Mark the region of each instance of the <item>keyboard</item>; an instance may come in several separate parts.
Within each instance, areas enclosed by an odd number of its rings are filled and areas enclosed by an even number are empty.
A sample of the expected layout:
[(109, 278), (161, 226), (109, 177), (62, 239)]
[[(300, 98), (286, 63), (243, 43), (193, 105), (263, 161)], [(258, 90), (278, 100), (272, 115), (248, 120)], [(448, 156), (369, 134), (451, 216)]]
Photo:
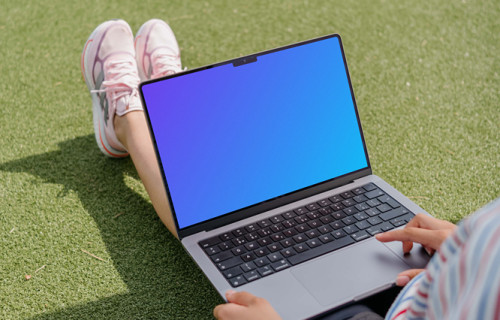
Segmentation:
[(233, 288), (280, 271), (371, 237), (378, 233), (387, 231), (405, 224), (415, 215), (372, 182), (361, 187), (355, 188), (306, 205), (209, 238), (198, 243)]

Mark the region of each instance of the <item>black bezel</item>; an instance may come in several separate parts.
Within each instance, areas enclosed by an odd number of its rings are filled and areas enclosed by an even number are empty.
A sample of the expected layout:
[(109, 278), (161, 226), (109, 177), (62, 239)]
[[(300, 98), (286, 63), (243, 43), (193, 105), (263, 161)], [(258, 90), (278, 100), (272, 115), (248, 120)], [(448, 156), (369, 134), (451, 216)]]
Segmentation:
[[(372, 173), (371, 167), (354, 94), (341, 38), (339, 34), (331, 34), (281, 47), (209, 65), (178, 73), (164, 77), (143, 82), (139, 86), (139, 90), (147, 121), (150, 134), (154, 147), (159, 167), (161, 172), (165, 190), (167, 194), (167, 198), (169, 202), (179, 239), (206, 230), (210, 230), (267, 211), (340, 186)], [(142, 87), (148, 84), (216, 67), (227, 64), (232, 64), (239, 65), (254, 62), (258, 56), (267, 54), (322, 40), (328, 39), (334, 37), (338, 38), (339, 42), (350, 90), (367, 162), (367, 167), (361, 169), (348, 174), (343, 175), (306, 188), (298, 190), (282, 196), (267, 200), (263, 202), (204, 221), (191, 226), (180, 229), (178, 223), (164, 172), (146, 104), (143, 94)]]

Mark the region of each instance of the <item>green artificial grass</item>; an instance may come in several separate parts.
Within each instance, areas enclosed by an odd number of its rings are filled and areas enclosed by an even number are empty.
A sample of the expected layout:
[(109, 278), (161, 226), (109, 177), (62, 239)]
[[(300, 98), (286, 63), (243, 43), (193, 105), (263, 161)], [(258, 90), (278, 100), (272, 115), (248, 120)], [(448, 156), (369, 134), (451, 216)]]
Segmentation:
[[(181, 45), (183, 65), (191, 68), (335, 32), (342, 36), (374, 173), (382, 177), (435, 216), (455, 222), (499, 196), (500, 86), (500, 1), (403, 1), (397, 0), (315, 1), (45, 1), (2, 1), (0, 18), (0, 319), (210, 319), (212, 308), (223, 301), (157, 217), (130, 159), (108, 160), (99, 151), (94, 140), (89, 94), (80, 74), (80, 54), (86, 39), (98, 24), (111, 18), (124, 18), (136, 30), (145, 21), (154, 17), (169, 21)], [(301, 62), (297, 61), (297, 77), (301, 71)]]

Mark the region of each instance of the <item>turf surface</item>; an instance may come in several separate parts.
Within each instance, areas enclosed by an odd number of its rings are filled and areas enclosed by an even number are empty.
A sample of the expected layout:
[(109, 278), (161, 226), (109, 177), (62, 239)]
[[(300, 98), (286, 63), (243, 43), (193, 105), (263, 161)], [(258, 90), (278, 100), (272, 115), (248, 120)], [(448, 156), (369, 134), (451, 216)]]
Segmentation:
[[(130, 160), (112, 160), (104, 158), (95, 144), (91, 119), (91, 102), (79, 69), (80, 52), (87, 37), (100, 22), (113, 18), (124, 18), (136, 30), (146, 20), (155, 17), (168, 21), (175, 32), (182, 50), (183, 64), (190, 68), (334, 32), (342, 35), (374, 172), (386, 180), (436, 216), (455, 222), (499, 195), (500, 87), (500, 1), (370, 1), (82, 1), (19, 1), (2, 1), (0, 15), (0, 319), (74, 319), (211, 318), (211, 309), (222, 300), (156, 216)], [(301, 62), (297, 60), (297, 72), (300, 77)]]

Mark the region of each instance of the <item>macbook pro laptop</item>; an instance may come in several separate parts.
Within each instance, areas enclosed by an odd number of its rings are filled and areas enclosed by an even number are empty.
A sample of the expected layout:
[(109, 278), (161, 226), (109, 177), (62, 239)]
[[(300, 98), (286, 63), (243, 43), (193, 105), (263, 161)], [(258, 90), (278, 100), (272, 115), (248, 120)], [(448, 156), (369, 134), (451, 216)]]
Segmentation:
[(403, 256), (401, 243), (381, 244), (374, 238), (375, 234), (404, 226), (417, 212), (426, 212), (372, 172), (340, 36), (334, 34), (144, 82), (139, 87), (164, 184), (179, 237), (184, 247), (221, 295), (230, 289), (248, 292), (267, 299), (284, 319), (301, 319), (314, 317), (334, 308), (359, 300), (393, 286), (397, 273), (410, 268), (420, 268), (426, 265), (428, 258), (421, 248)]

